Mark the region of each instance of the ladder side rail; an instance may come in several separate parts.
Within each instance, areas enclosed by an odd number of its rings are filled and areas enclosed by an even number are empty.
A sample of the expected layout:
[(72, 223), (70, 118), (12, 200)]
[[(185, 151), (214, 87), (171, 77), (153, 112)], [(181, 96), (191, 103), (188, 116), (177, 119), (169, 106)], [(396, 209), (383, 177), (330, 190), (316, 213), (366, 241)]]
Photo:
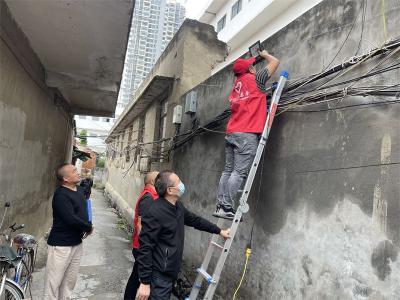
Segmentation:
[[(218, 241), (219, 236), (217, 235), (213, 235), (211, 239), (207, 250), (204, 259), (200, 268), (206, 271), (208, 267), (214, 251), (215, 247), (212, 243)], [(191, 292), (188, 299), (193, 300), (197, 299), (199, 293), (204, 279), (204, 277), (198, 272), (197, 276), (196, 277), (194, 285), (193, 284)], [(221, 227), (222, 225), (224, 220), (223, 219), (219, 219), (216, 226)]]
[(251, 187), (253, 183), (263, 151), (270, 133), (271, 128), (274, 117), (276, 112), (277, 106), (284, 86), (287, 80), (285, 76), (280, 76), (278, 83), (277, 88), (274, 93), (271, 102), (270, 112), (267, 117), (267, 118), (254, 159), (244, 187), (243, 192), (240, 198), (240, 204), (239, 208), (244, 209), (244, 213), (248, 212), (247, 200), (250, 193)]
[[(249, 208), (247, 202), (249, 194), (265, 145), (269, 135), (279, 100), (288, 76), (287, 72), (283, 71), (279, 79), (277, 87), (273, 95), (270, 108), (260, 141), (257, 150), (256, 155), (254, 159), (241, 196), (239, 205), (231, 226), (231, 239), (226, 240), (221, 254), (219, 258), (212, 277), (213, 281), (208, 288), (205, 295), (205, 300), (211, 300), (213, 297), (220, 278), (221, 273), (235, 236), (243, 214), (247, 212)], [(201, 267), (204, 271), (208, 267), (215, 246), (211, 244), (215, 240), (213, 236), (210, 243), (205, 257)], [(189, 299), (193, 300), (197, 299), (200, 288), (193, 287)], [(194, 284), (199, 283), (198, 287), (203, 281), (203, 276), (199, 273)], [(223, 220), (219, 219), (217, 224), (222, 225)]]
[(228, 255), (236, 233), (242, 217), (243, 213), (241, 210), (237, 210), (231, 228), (231, 233), (233, 232), (233, 235), (231, 234), (231, 238), (227, 239), (224, 245), (224, 249), (222, 251), (221, 255), (218, 260), (217, 264), (216, 264), (214, 272), (212, 276), (214, 280), (214, 283), (211, 283), (208, 287), (205, 295), (204, 300), (211, 300), (213, 297), (216, 289), (219, 282), (223, 267), (226, 261)]

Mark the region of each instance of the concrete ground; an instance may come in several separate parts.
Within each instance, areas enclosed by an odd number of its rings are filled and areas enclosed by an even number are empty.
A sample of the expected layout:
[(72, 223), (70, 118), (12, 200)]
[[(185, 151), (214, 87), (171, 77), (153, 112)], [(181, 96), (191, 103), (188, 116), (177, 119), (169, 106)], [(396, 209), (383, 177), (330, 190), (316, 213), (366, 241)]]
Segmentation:
[[(93, 217), (95, 229), (93, 235), (84, 240), (84, 250), (77, 284), (74, 291), (74, 299), (91, 299), (102, 300), (111, 299), (115, 300), (123, 298), (123, 294), (126, 282), (129, 277), (133, 263), (133, 258), (131, 252), (131, 244), (129, 235), (122, 229), (121, 222), (114, 209), (110, 208), (101, 192), (93, 189), (92, 195)], [(44, 269), (46, 257), (46, 251), (45, 242), (43, 241), (38, 255), (37, 270), (34, 274), (33, 280), (32, 291), (33, 300), (38, 300), (42, 299), (44, 276)]]

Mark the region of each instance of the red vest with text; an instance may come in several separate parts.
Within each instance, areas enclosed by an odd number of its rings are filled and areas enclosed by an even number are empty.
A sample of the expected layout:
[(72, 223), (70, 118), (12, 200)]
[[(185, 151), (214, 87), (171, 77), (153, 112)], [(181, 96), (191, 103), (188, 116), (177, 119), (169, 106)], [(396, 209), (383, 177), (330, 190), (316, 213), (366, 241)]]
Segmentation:
[(149, 187), (145, 187), (139, 197), (135, 207), (134, 225), (133, 238), (133, 247), (134, 249), (138, 249), (139, 247), (139, 236), (138, 232), (139, 212), (139, 205), (142, 198), (146, 193), (150, 193), (153, 199), (156, 200), (158, 199), (158, 195), (154, 189), (155, 188)]
[(254, 74), (250, 73), (246, 73), (239, 75), (236, 79), (229, 98), (231, 112), (231, 116), (227, 126), (226, 132), (227, 134), (235, 132), (258, 133), (262, 133), (266, 121), (267, 113), (267, 106), (266, 95), (258, 89)]

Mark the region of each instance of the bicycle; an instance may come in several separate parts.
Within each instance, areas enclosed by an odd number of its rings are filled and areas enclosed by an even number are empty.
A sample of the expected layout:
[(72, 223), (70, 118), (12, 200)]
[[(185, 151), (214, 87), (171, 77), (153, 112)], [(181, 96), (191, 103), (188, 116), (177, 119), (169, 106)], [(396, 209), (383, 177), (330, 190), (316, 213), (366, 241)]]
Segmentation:
[(15, 236), (12, 241), (14, 245), (17, 249), (17, 254), (22, 257), (21, 261), (20, 261), (15, 269), (15, 275), (13, 280), (18, 283), (25, 293), (26, 293), (28, 289), (30, 294), (32, 297), (30, 288), (31, 288), (32, 275), (35, 268), (36, 258), (38, 243), (34, 236), (24, 233), (20, 233)]
[[(0, 269), (1, 273), (0, 296), (0, 300), (14, 300), (25, 299), (25, 294), (28, 288), (31, 296), (30, 284), (35, 265), (36, 256), (35, 255), (38, 245), (36, 239), (32, 235), (21, 233), (12, 238), (12, 233), (13, 233), (24, 228), (24, 224), (18, 225), (14, 224), (9, 227), (9, 234), (2, 233), (1, 236), (6, 239), (0, 243)], [(0, 226), (1, 230), (8, 208), (10, 207), (10, 203), (6, 201), (5, 209)], [(16, 250), (12, 247), (16, 245)], [(9, 275), (13, 271), (13, 276)], [(11, 279), (6, 277), (13, 277)]]

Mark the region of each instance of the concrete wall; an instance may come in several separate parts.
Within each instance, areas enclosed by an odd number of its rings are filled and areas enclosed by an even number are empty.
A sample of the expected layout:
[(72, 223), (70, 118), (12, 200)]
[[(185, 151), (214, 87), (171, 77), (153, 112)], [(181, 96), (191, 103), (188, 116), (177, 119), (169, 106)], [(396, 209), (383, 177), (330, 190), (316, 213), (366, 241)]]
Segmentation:
[[(398, 299), (400, 294), (400, 181), (400, 128), (398, 103), (372, 106), (346, 106), (371, 102), (380, 102), (394, 99), (383, 97), (348, 97), (340, 101), (311, 106), (315, 112), (287, 112), (277, 117), (267, 145), (264, 166), (257, 175), (249, 201), (250, 209), (238, 231), (217, 291), (218, 299), (230, 299), (239, 281), (245, 259), (244, 255), (252, 224), (255, 224), (251, 256), (246, 276), (237, 299)], [(287, 69), (294, 78), (321, 71), (333, 59), (349, 33), (349, 38), (334, 62), (338, 63), (355, 54), (362, 34), (360, 54), (385, 41), (380, 1), (368, 1), (364, 26), (361, 21), (362, 1), (325, 0), (264, 42), (265, 47), (282, 60), (280, 70)], [(215, 207), (217, 183), (224, 165), (224, 135), (220, 133), (208, 133), (197, 137), (174, 153), (173, 167), (185, 183), (187, 191), (183, 201), (188, 208), (213, 221), (211, 214)], [(229, 66), (195, 88), (198, 96), (198, 111), (196, 116), (201, 124), (217, 115), (228, 107), (227, 97), (234, 79)], [(202, 261), (210, 235), (187, 228), (184, 257), (187, 274), (194, 276), (193, 271)], [(388, 39), (400, 36), (399, 1), (385, 1), (385, 13)], [(399, 84), (400, 71), (393, 71), (361, 82), (358, 86)], [(377, 64), (384, 56), (376, 58), (344, 75), (342, 79), (364, 74)], [(185, 116), (182, 132), (190, 128), (192, 119)], [(400, 59), (398, 52), (388, 60), (388, 64)], [(354, 19), (358, 18), (351, 32)], [(378, 166), (390, 162), (396, 164)]]
[[(51, 198), (56, 185), (55, 170), (58, 165), (71, 158), (70, 150), (72, 138), (72, 118), (54, 99), (54, 95), (38, 83), (40, 79), (29, 74), (13, 51), (18, 52), (2, 39), (0, 41), (0, 195), (0, 214), (2, 215), (5, 201), (10, 201), (12, 206), (5, 225), (15, 222), (24, 223), (26, 227), (25, 231), (40, 236), (51, 226)], [(27, 48), (23, 51), (32, 51)]]
[[(149, 166), (149, 158), (146, 157), (141, 159), (136, 157), (136, 163), (134, 163), (135, 155), (135, 151), (130, 152), (130, 160), (127, 162), (125, 152), (123, 155), (117, 154), (115, 159), (109, 158), (107, 160), (108, 178), (106, 185), (106, 192), (111, 199), (116, 205), (126, 220), (131, 221), (134, 213), (134, 209), (138, 195), (140, 194), (143, 187), (143, 170), (147, 170)], [(156, 113), (157, 105), (149, 107), (149, 108), (145, 114), (145, 122), (146, 126), (143, 130), (143, 142), (146, 143), (153, 141), (155, 132)], [(130, 127), (132, 127), (132, 139), (131, 143), (128, 143), (128, 137), (129, 127), (125, 129), (123, 148), (132, 143), (137, 143), (139, 128), (139, 120), (137, 117)], [(142, 151), (141, 155), (148, 156), (147, 152), (151, 152), (153, 148), (151, 144), (145, 146), (146, 151)], [(117, 147), (118, 149), (122, 148), (120, 142)]]
[[(130, 151), (130, 160), (126, 162), (126, 154), (116, 153), (115, 158), (108, 156), (107, 160), (108, 178), (105, 190), (111, 200), (116, 203), (121, 212), (130, 223), (133, 217), (133, 211), (137, 198), (143, 187), (143, 176), (149, 169), (162, 169), (171, 167), (171, 160), (160, 163), (156, 159), (152, 159), (148, 156), (156, 156), (157, 144), (151, 143), (159, 139), (159, 124), (160, 102), (167, 97), (168, 103), (166, 137), (173, 137), (176, 127), (172, 124), (173, 108), (179, 103), (182, 95), (204, 80), (209, 77), (212, 65), (215, 61), (223, 59), (225, 52), (225, 44), (219, 41), (213, 27), (193, 20), (186, 20), (158, 60), (154, 67), (137, 91), (128, 107), (117, 121), (114, 126), (107, 141), (109, 149), (115, 149), (119, 151), (129, 145), (133, 147), (137, 145), (138, 134), (140, 130), (140, 117), (144, 117), (143, 142), (147, 144), (140, 148), (139, 154), (143, 157), (134, 162), (136, 150)], [(153, 78), (158, 75), (176, 78), (173, 85), (150, 103), (138, 117), (130, 120), (130, 111), (137, 101), (141, 101), (139, 95), (146, 89)], [(127, 139), (130, 127), (133, 127), (131, 143)], [(121, 124), (129, 124), (122, 128)], [(122, 145), (122, 137), (124, 137)]]

